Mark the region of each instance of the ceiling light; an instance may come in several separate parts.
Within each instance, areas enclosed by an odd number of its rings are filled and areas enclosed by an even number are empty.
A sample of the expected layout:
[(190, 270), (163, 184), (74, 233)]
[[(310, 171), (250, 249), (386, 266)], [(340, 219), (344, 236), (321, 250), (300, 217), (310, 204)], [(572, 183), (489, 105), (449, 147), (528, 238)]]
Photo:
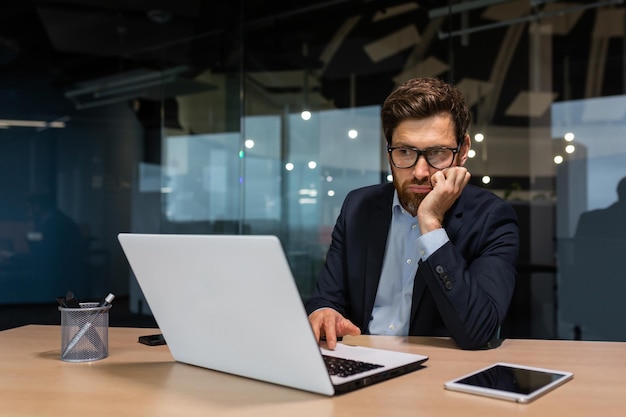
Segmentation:
[(82, 109), (126, 101), (138, 98), (157, 100), (216, 89), (214, 85), (185, 78), (181, 75), (189, 69), (185, 65), (162, 70), (141, 69), (93, 80), (79, 84), (76, 88), (65, 93), (65, 97), (73, 101), (78, 109)]
[(148, 18), (154, 23), (163, 24), (167, 23), (171, 21), (172, 17), (171, 13), (161, 9), (152, 9), (154, 10), (149, 10), (147, 13)]
[(0, 119), (0, 128), (20, 127), (43, 128), (65, 128), (65, 120), (58, 120), (50, 122), (43, 121), (37, 120), (18, 120)]
[[(542, 19), (554, 16), (562, 16), (566, 14), (612, 5), (623, 4), (624, 0), (605, 0), (578, 6), (561, 8), (550, 11), (544, 11), (514, 19), (491, 23), (471, 28), (464, 28), (460, 30), (447, 32), (439, 31), (439, 39), (442, 40), (451, 37), (466, 35), (478, 32), (521, 23), (525, 23)], [(429, 15), (431, 17), (451, 14), (448, 7), (444, 7), (430, 12)], [(484, 0), (473, 2), (472, 6), (466, 7), (463, 5), (459, 5), (455, 12), (459, 12), (465, 9), (470, 9), (484, 6)], [(489, 3), (499, 3), (508, 0), (485, 0)]]

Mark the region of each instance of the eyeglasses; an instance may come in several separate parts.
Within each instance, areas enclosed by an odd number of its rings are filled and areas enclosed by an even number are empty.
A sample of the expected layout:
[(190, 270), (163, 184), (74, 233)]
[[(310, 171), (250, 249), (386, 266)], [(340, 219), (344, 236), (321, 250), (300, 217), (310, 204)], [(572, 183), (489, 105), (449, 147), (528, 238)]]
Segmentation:
[(402, 146), (398, 147), (387, 147), (387, 151), (390, 155), (393, 165), (397, 168), (405, 169), (406, 168), (411, 168), (416, 165), (420, 155), (424, 155), (427, 162), (431, 167), (440, 170), (448, 168), (452, 166), (456, 153), (459, 153), (460, 145), (455, 148), (449, 148), (445, 147), (431, 148), (422, 150), (415, 148)]

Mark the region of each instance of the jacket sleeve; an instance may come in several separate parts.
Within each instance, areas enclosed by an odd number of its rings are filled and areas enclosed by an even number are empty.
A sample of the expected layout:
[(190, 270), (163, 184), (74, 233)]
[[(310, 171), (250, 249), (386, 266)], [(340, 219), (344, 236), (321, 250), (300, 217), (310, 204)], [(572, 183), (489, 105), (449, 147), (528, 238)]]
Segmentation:
[(512, 207), (498, 198), (477, 209), (471, 217), (471, 225), (458, 234), (459, 238), (450, 235), (450, 241), (440, 248), (419, 266), (418, 275), (424, 279), (432, 294), (444, 324), (459, 347), (466, 349), (482, 348), (498, 331), (507, 313), (515, 286), (517, 272), (515, 265), (519, 248), (519, 236), (516, 216)]

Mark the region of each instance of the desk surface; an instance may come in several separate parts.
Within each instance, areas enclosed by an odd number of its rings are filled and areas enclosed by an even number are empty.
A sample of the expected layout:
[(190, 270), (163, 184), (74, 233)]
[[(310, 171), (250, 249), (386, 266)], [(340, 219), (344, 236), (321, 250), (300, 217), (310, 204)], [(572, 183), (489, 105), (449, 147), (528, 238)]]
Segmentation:
[[(105, 416), (288, 416), (361, 416), (498, 416), (520, 414), (536, 416), (623, 416), (626, 412), (626, 343), (529, 340), (505, 340), (499, 349), (480, 351), (461, 351), (448, 339), (416, 337), (361, 336), (345, 340), (350, 343), (424, 354), (430, 357), (424, 369), (347, 394), (331, 398), (221, 373), (174, 362), (166, 346), (150, 347), (137, 343), (138, 336), (153, 333), (156, 329), (109, 328), (109, 358), (89, 363), (67, 363), (60, 360), (60, 327), (31, 325), (0, 332), (0, 403), (4, 412), (14, 416), (64, 416), (72, 415)], [(498, 361), (572, 371), (574, 379), (528, 405), (443, 390), (443, 382)]]

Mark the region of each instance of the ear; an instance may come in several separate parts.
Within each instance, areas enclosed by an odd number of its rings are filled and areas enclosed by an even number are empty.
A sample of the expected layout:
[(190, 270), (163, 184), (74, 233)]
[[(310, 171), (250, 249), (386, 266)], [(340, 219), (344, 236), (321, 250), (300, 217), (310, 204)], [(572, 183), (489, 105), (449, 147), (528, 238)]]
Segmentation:
[(461, 145), (459, 152), (459, 166), (464, 166), (468, 158), (468, 154), (471, 147), (471, 142), (469, 134), (464, 135), (463, 143)]

